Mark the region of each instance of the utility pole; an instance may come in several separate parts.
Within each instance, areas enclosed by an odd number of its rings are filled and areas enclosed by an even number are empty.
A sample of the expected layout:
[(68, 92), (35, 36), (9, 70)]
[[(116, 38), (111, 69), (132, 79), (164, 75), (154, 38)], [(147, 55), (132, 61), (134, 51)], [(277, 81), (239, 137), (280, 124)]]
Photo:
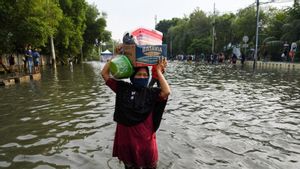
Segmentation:
[(256, 36), (255, 51), (254, 56), (253, 69), (255, 69), (256, 65), (257, 58), (258, 52), (258, 41), (259, 35), (258, 37), (259, 31), (259, 0), (256, 0), (257, 11), (256, 12)]
[(212, 38), (212, 55), (214, 53), (215, 45), (215, 35), (216, 37), (215, 28), (215, 4), (214, 2), (214, 6), (213, 19), (213, 23)]

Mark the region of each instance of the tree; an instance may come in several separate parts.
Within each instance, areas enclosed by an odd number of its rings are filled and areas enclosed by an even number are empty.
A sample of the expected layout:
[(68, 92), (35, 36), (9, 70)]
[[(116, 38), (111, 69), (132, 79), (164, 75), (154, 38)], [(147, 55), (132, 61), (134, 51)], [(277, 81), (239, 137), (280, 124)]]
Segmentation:
[(292, 42), (298, 41), (300, 38), (300, 31), (299, 33), (300, 27), (300, 19), (296, 19), (289, 23), (283, 25), (283, 34), (281, 38), (282, 40)]
[(299, 33), (300, 27), (300, 6), (296, 4), (294, 7), (289, 8), (286, 12), (287, 14), (286, 21), (282, 28), (283, 32), (281, 39), (286, 41), (293, 42), (300, 40), (300, 31)]
[(180, 20), (179, 18), (173, 18), (170, 20), (163, 20), (159, 22), (156, 26), (156, 30), (157, 30), (163, 33), (164, 37), (163, 35), (163, 43), (168, 43), (169, 41), (168, 36), (169, 38), (168, 31), (172, 26), (176, 26), (177, 24)]
[(95, 45), (102, 45), (100, 44), (95, 44), (95, 41), (97, 38), (98, 42), (107, 42), (109, 41), (111, 37), (111, 33), (105, 30), (106, 25), (106, 21), (104, 17), (102, 17), (96, 7), (97, 6), (92, 5), (88, 5), (87, 8), (88, 8), (86, 14), (86, 28), (84, 34), (83, 33), (84, 41), (83, 50), (86, 55), (86, 56), (91, 55), (92, 52), (95, 47)]
[[(31, 44), (36, 47), (45, 46), (47, 42), (49, 36), (55, 32), (55, 26), (59, 19), (57, 18), (51, 21), (48, 17), (47, 11), (45, 10), (45, 6), (49, 5), (51, 8), (53, 16), (60, 16), (60, 10), (56, 3), (51, 1), (47, 4), (42, 0), (23, 0), (18, 2), (10, 1), (1, 1), (0, 4), (1, 11), (0, 14), (3, 27), (4, 28), (0, 29), (1, 34), (5, 34), (1, 40), (1, 42), (8, 42), (3, 47), (6, 52), (10, 52), (6, 49), (11, 49), (11, 50), (24, 47), (27, 44)], [(53, 25), (53, 27), (50, 26)]]
[(12, 52), (14, 44), (14, 37), (11, 30), (9, 29), (12, 27), (13, 17), (14, 6), (15, 2), (11, 1), (0, 1), (0, 21), (1, 25), (0, 30), (0, 54), (10, 52)]
[(268, 35), (269, 36), (276, 37), (274, 38), (280, 39), (282, 37), (283, 33), (282, 28), (286, 21), (287, 14), (284, 11), (275, 9), (270, 9), (272, 10), (268, 12), (267, 16), (269, 16), (268, 19), (267, 23), (266, 32)]
[(188, 53), (192, 54), (199, 55), (202, 53), (210, 53), (211, 51), (211, 39), (208, 37), (204, 39), (203, 38), (199, 39), (193, 39), (193, 40), (189, 47), (188, 48)]
[(253, 7), (247, 7), (247, 8), (239, 10), (238, 14), (237, 12), (237, 17), (234, 23), (233, 24), (233, 29), (235, 33), (234, 32), (233, 44), (235, 44), (239, 43), (242, 39), (243, 36), (246, 35), (248, 36), (250, 40), (254, 40), (255, 38), (256, 23), (256, 19), (255, 8)]
[(216, 18), (215, 29), (216, 27), (216, 41), (215, 45), (216, 51), (223, 51), (224, 47), (225, 46), (226, 46), (231, 42), (233, 42), (234, 38), (234, 33), (232, 28), (233, 26), (234, 20), (235, 22), (236, 16), (232, 13), (228, 14), (225, 14)]
[(187, 30), (187, 26), (188, 22), (186, 18), (185, 20), (183, 20), (179, 21), (177, 25), (173, 27), (171, 27), (168, 34), (170, 34), (172, 37), (173, 55), (184, 54), (186, 52), (187, 46), (186, 48)]
[(64, 16), (58, 27), (58, 31), (55, 38), (57, 40), (56, 47), (58, 51), (59, 56), (59, 60), (63, 63), (65, 62), (67, 57), (75, 56), (79, 62), (83, 58), (79, 59), (82, 56), (80, 55), (83, 44), (83, 35), (86, 27), (85, 23), (86, 17), (87, 4), (86, 4), (85, 0), (59, 0), (59, 3), (62, 10)]
[(210, 31), (212, 27), (211, 23), (211, 19), (201, 10), (200, 11), (198, 7), (194, 12), (190, 14), (189, 19), (189, 21), (187, 27), (187, 32), (189, 32), (190, 36), (194, 38), (203, 38), (209, 36), (210, 36)]

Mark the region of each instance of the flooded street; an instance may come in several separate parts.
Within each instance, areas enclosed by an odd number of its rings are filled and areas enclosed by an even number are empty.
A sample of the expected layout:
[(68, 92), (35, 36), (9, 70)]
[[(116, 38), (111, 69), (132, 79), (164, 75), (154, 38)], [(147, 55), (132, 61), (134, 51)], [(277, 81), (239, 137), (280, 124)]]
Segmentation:
[[(172, 92), (168, 102), (161, 126), (157, 134), (157, 139), (159, 151), (159, 169), (267, 169), (300, 169), (300, 71), (276, 70), (258, 70), (254, 72), (249, 68), (234, 67), (226, 65), (206, 65), (202, 64), (171, 61), (168, 66), (166, 76), (171, 88)], [(50, 169), (54, 168), (103, 169), (120, 169), (124, 167), (116, 158), (112, 158), (112, 149), (115, 129), (116, 125), (113, 118), (115, 95), (105, 84), (99, 73), (104, 63), (96, 62), (91, 62), (81, 65), (75, 65), (72, 72), (69, 67), (58, 67), (56, 71), (48, 68), (42, 71), (42, 81), (34, 81), (13, 86), (0, 88), (0, 168), (23, 169)]]

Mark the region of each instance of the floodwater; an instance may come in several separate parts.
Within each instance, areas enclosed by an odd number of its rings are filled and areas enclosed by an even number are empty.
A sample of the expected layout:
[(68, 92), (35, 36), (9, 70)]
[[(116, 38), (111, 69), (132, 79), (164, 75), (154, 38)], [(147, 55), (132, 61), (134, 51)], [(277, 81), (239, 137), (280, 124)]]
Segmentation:
[[(226, 65), (208, 65), (175, 61), (170, 63), (166, 73), (166, 77), (171, 87), (172, 93), (169, 99), (160, 129), (157, 133), (157, 139), (159, 151), (158, 169), (287, 169), (300, 169), (300, 72), (296, 71), (264, 69), (253, 72), (250, 68), (233, 67)], [(104, 64), (99, 62), (91, 62), (81, 65), (74, 65), (72, 72), (69, 67), (58, 67), (56, 71), (48, 68), (43, 70), (41, 81), (34, 81), (13, 86), (0, 88), (0, 168), (23, 169), (51, 169), (55, 168), (102, 169), (120, 169), (124, 166), (115, 158), (111, 158), (114, 132), (116, 125), (112, 119), (114, 107), (114, 93), (105, 85), (99, 73)]]

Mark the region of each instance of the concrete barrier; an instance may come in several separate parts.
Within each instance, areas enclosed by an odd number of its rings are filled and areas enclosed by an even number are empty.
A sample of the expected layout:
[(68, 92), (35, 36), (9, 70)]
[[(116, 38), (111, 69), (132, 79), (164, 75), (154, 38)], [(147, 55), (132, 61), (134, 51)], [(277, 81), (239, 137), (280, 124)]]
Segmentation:
[(37, 74), (27, 75), (23, 75), (19, 76), (19, 75), (12, 77), (7, 77), (4, 79), (0, 79), (0, 86), (8, 86), (13, 85), (17, 83), (21, 83), (30, 82), (30, 80), (41, 80), (41, 73), (35, 73)]
[(18, 83), (29, 82), (30, 80), (30, 76), (29, 75), (25, 75), (23, 76), (15, 77), (15, 81)]
[[(279, 62), (267, 62), (257, 61), (256, 63), (256, 67), (259, 68), (268, 68), (285, 69), (300, 69), (300, 65), (299, 63), (295, 63)], [(246, 61), (245, 64), (249, 66), (253, 66), (253, 61)]]
[(30, 75), (30, 79), (33, 80), (40, 80), (41, 78), (41, 74), (39, 73), (34, 74)]
[(8, 86), (16, 84), (15, 83), (15, 79), (11, 78), (7, 79), (0, 79), (0, 85), (3, 86)]

